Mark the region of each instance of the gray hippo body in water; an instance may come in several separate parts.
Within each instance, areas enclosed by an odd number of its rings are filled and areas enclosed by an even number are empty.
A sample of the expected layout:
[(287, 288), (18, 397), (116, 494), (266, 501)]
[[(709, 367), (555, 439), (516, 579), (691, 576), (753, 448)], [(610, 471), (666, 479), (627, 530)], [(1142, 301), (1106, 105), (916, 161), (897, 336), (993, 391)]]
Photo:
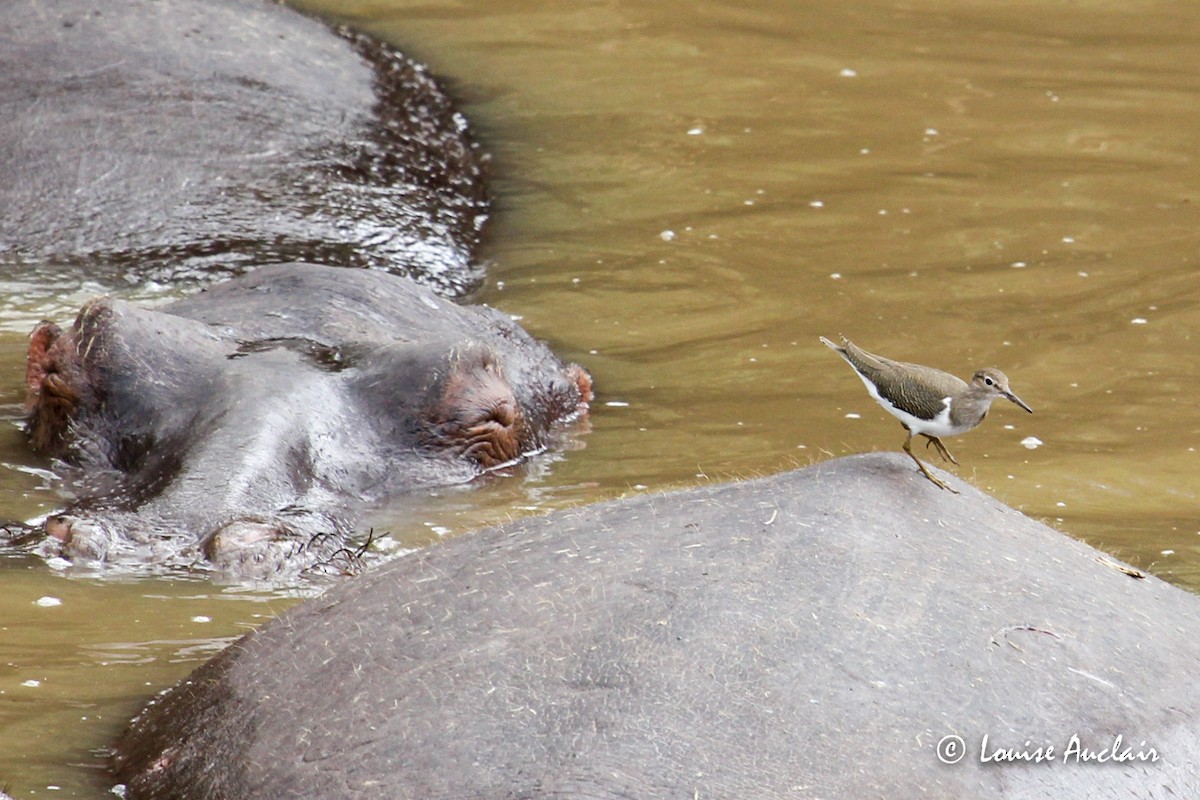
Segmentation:
[(590, 395), (586, 372), (561, 363), (508, 318), (488, 308), (454, 306), (411, 280), (457, 296), (474, 288), (482, 274), (474, 256), (487, 211), (480, 157), (462, 117), (424, 68), (369, 38), (332, 28), (275, 3), (246, 0), (24, 0), (5, 4), (0, 40), (0, 282), (57, 287), (84, 280), (116, 288), (168, 281), (212, 286), (206, 292), (151, 310), (107, 297), (90, 301), (67, 330), (45, 322), (31, 336), (27, 379), (29, 428), (35, 448), (65, 461), (72, 506), (46, 521), (47, 552), (82, 559), (165, 565), (214, 565), (235, 575), (282, 577), (345, 555), (345, 537), (366, 507), (416, 489), (461, 481), (542, 448), (553, 425), (580, 412)]
[(295, 261), (376, 268), (417, 278), (449, 296), (475, 288), (484, 273), (472, 257), (487, 211), (478, 153), (468, 136), (466, 122), (425, 69), (384, 45), (263, 0), (11, 0), (3, 5), (0, 45), (0, 275), (27, 283), (45, 285), (210, 282), (261, 264)]
[(936, 490), (899, 455), (863, 455), (771, 478), (628, 499), (514, 522), (435, 545), (336, 586), (237, 643), (147, 707), (117, 745), (116, 770), (129, 798), (754, 798), (1061, 798), (1194, 797), (1200, 790), (1200, 599), (1153, 578), (1137, 576), (1102, 554), (1018, 513), (941, 472), (962, 496)]
[(340, 550), (365, 506), (418, 488), (460, 482), (543, 449), (553, 426), (582, 412), (590, 398), (589, 378), (581, 368), (564, 364), (506, 316), (488, 307), (455, 305), (409, 279), (366, 271), (288, 263), (265, 267), (158, 309), (146, 309), (104, 296), (88, 302), (68, 330), (46, 322), (33, 333), (27, 368), (29, 430), (34, 446), (72, 465), (75, 507), (46, 521), (52, 549), (75, 559), (189, 564), (206, 561), (235, 574), (281, 574), (324, 562)]

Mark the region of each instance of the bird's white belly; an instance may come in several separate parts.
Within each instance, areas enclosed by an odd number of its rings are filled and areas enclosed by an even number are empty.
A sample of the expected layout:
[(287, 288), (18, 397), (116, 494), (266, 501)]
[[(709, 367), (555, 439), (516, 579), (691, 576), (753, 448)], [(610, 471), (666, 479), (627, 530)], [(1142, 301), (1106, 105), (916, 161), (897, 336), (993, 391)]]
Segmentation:
[(898, 419), (915, 435), (923, 434), (939, 438), (961, 434), (970, 427), (952, 425), (950, 413), (951, 398), (947, 397), (942, 400), (943, 407), (933, 419), (929, 420), (922, 419), (898, 408), (885, 398), (880, 395), (873, 383), (860, 374), (860, 378), (873, 398), (892, 415)]

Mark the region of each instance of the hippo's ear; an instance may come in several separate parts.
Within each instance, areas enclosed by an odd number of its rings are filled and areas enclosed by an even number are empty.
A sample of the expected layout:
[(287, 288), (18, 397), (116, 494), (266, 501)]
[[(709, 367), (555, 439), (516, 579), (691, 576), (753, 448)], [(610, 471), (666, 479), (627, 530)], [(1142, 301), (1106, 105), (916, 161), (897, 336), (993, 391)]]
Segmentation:
[(448, 371), (434, 395), (432, 402), (422, 413), (422, 441), (426, 446), (452, 451), (476, 463), (483, 469), (490, 469), (519, 459), (532, 445), (519, 403), (491, 349), (475, 347), (454, 354), (451, 358)]
[(26, 367), (26, 400), (27, 424), (33, 448), (38, 451), (49, 450), (59, 445), (80, 402), (80, 395), (75, 387), (78, 383), (73, 373), (78, 371), (73, 344), (63, 336), (60, 328), (52, 322), (43, 320), (31, 334)]

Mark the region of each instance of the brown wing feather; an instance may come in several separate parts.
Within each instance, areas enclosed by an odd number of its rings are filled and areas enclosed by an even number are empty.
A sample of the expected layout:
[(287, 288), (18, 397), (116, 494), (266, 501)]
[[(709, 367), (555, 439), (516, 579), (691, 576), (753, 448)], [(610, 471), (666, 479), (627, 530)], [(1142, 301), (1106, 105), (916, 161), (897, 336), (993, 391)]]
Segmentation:
[(922, 419), (931, 419), (944, 409), (943, 399), (948, 396), (960, 393), (967, 387), (966, 383), (955, 376), (940, 370), (920, 365), (895, 361), (867, 352), (845, 339), (844, 346), (836, 349), (854, 369), (873, 383), (880, 395), (894, 405)]

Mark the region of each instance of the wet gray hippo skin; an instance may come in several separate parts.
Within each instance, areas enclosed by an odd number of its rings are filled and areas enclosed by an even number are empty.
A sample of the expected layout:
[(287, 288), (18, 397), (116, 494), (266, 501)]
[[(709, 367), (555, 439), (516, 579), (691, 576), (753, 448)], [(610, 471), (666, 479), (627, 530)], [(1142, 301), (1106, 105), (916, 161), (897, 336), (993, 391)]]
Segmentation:
[[(963, 495), (939, 491), (897, 453), (843, 458), (772, 478), (627, 499), (515, 522), (444, 542), (333, 588), (235, 644), (144, 710), (117, 746), (116, 771), (130, 798), (327, 798), (1066, 798), (1195, 797), (1200, 788), (1200, 599), (1151, 577), (1135, 580), (1098, 552), (1018, 513), (939, 470)], [(1054, 746), (1053, 763), (1007, 765), (980, 762), (983, 735), (994, 749)], [(1157, 750), (1159, 762), (1086, 763), (1070, 738), (1093, 750), (1111, 747), (1117, 734), (1137, 754)], [(966, 752), (959, 764), (940, 763), (936, 748), (946, 736), (961, 736)]]
[[(345, 538), (366, 507), (424, 487), (460, 482), (543, 447), (553, 425), (580, 412), (589, 394), (586, 372), (562, 364), (503, 315), (489, 309), (457, 307), (410, 282), (409, 275), (449, 296), (467, 292), (482, 275), (473, 257), (487, 212), (479, 156), (463, 120), (424, 69), (383, 45), (259, 0), (21, 0), (5, 5), (0, 38), (0, 268), (8, 278), (28, 272), (31, 286), (75, 276), (109, 285), (199, 281), (250, 274), (155, 311), (107, 298), (90, 301), (67, 331), (45, 323), (31, 337), (27, 378), (29, 428), (34, 448), (63, 460), (72, 507), (46, 521), (45, 553), (83, 561), (214, 566), (235, 576), (290, 577), (297, 569), (345, 567)], [(295, 263), (248, 272), (276, 260)]]
[(161, 308), (146, 309), (104, 296), (88, 302), (68, 330), (45, 322), (32, 335), (27, 371), (29, 431), (34, 446), (73, 465), (75, 507), (46, 521), (51, 551), (79, 559), (191, 565), (206, 562), (237, 575), (283, 575), (327, 561), (340, 550), (365, 506), (423, 487), (461, 482), (543, 448), (554, 425), (580, 414), (590, 397), (589, 378), (580, 367), (565, 364), (502, 313), (483, 306), (457, 306), (409, 279), (366, 271), (289, 263), (265, 267)]
[(378, 268), (419, 278), (445, 294), (458, 295), (476, 286), (483, 272), (470, 258), (487, 212), (478, 158), (462, 118), (423, 68), (364, 36), (334, 33), (328, 26), (277, 4), (252, 0), (8, 0), (0, 30), (0, 270), (37, 281), (51, 264), (55, 277), (69, 273), (107, 285), (223, 278), (257, 264), (296, 261)]

